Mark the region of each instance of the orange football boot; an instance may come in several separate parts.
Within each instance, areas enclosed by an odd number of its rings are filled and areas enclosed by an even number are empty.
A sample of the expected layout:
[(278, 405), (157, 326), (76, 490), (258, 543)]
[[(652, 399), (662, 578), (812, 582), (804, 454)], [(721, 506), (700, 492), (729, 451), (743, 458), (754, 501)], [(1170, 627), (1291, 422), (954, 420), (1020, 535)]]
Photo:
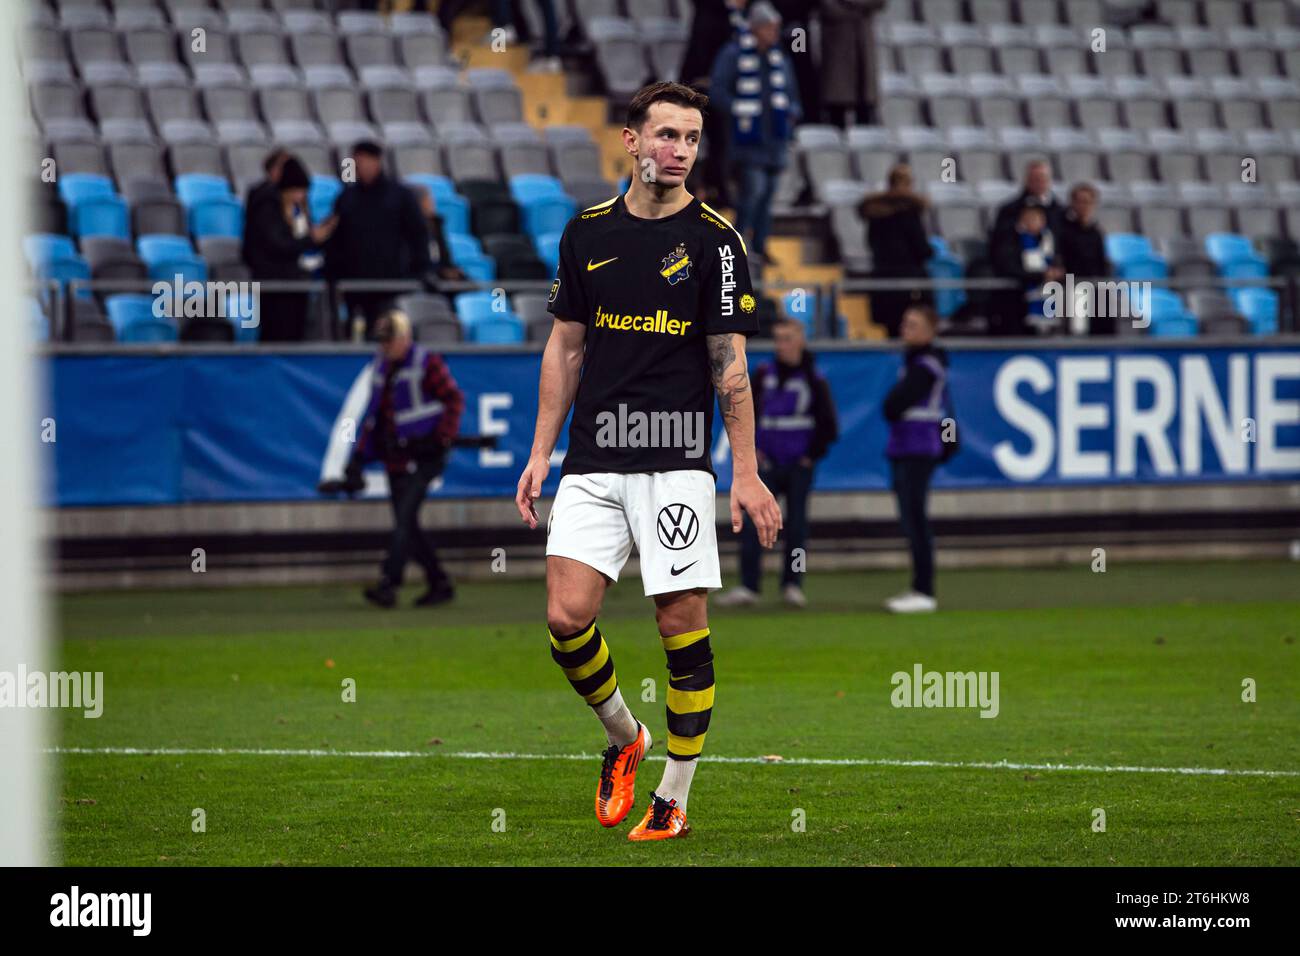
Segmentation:
[(635, 776), (638, 766), (652, 745), (650, 734), (643, 724), (638, 724), (638, 735), (632, 743), (623, 747), (612, 745), (604, 751), (595, 803), (596, 817), (603, 827), (617, 826), (626, 816), (635, 802)]
[(652, 792), (651, 803), (643, 819), (629, 834), (629, 840), (636, 841), (660, 840), (684, 836), (690, 832), (685, 813), (677, 807), (676, 800), (666, 800)]

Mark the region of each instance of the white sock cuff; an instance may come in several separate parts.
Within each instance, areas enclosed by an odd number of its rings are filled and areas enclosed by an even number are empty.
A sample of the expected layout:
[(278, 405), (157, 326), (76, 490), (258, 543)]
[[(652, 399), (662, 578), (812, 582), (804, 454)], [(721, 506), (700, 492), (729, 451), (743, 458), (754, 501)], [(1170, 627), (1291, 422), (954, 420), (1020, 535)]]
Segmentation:
[(616, 714), (625, 706), (620, 689), (616, 688), (611, 696), (600, 704), (592, 708), (598, 718), (606, 718), (611, 717)]

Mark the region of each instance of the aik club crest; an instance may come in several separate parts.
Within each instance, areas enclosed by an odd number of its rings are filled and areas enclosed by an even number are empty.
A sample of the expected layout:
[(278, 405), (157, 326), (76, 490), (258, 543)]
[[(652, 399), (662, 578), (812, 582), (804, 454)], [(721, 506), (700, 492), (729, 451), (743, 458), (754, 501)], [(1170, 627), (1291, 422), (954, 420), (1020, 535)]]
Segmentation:
[(691, 262), (686, 252), (684, 244), (679, 244), (673, 252), (662, 259), (661, 275), (672, 285), (688, 278)]

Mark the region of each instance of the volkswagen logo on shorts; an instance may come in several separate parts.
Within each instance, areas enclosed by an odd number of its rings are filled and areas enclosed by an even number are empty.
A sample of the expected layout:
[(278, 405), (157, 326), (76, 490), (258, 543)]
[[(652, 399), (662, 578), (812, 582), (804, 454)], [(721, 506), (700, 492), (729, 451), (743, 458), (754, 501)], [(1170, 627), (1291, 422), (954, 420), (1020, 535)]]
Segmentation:
[(657, 519), (657, 529), (659, 540), (664, 547), (673, 550), (683, 550), (695, 542), (699, 530), (699, 522), (696, 513), (687, 505), (675, 502), (660, 509)]

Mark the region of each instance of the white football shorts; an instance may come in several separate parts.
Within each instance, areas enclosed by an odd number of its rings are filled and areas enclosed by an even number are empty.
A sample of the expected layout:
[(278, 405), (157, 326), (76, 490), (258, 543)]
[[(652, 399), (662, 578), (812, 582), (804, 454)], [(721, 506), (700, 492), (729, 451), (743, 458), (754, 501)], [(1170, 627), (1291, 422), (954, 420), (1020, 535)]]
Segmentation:
[(698, 588), (720, 589), (721, 583), (715, 521), (715, 478), (706, 471), (681, 470), (665, 472), (628, 474), (606, 473), (567, 475), (561, 479), (548, 521), (547, 554), (582, 561), (616, 582), (635, 544), (639, 557), (645, 596)]

